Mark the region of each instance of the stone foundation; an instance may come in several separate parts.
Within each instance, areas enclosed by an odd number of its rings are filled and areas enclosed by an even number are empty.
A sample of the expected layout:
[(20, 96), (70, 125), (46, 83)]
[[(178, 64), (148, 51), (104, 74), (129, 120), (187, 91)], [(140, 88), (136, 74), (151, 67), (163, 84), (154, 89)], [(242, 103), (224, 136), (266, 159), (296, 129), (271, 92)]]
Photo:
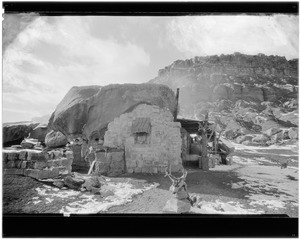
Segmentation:
[(38, 150), (31, 150), (27, 149), (23, 150), (13, 150), (3, 149), (3, 164), (4, 174), (15, 174), (27, 176), (38, 179), (42, 179), (57, 178), (62, 174), (66, 174), (71, 173), (73, 158), (73, 152), (69, 150), (62, 149), (58, 149), (52, 150), (45, 152)]
[[(177, 122), (173, 122), (173, 117), (171, 113), (168, 109), (162, 109), (157, 106), (142, 104), (136, 107), (132, 112), (123, 114), (108, 125), (108, 129), (105, 134), (104, 139), (104, 147), (119, 149), (125, 151), (125, 163), (126, 167), (125, 171), (129, 173), (155, 173), (164, 172), (166, 168), (171, 164), (172, 172), (176, 172), (182, 170), (182, 161), (181, 156), (182, 146), (181, 131), (180, 133), (181, 124)], [(150, 133), (146, 135), (142, 142), (137, 142), (137, 138), (136, 134), (132, 133), (132, 122), (138, 118), (150, 118), (151, 129)]]
[(95, 171), (100, 174), (107, 175), (115, 175), (124, 173), (126, 171), (125, 166), (124, 151), (115, 149), (116, 150), (112, 150), (109, 152), (96, 152), (96, 156), (97, 160), (95, 166)]

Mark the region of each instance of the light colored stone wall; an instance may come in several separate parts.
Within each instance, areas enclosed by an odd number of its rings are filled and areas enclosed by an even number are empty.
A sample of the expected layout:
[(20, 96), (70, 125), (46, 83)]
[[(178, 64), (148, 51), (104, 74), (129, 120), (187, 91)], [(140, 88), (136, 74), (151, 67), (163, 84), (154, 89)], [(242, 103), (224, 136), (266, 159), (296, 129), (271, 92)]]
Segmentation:
[(31, 150), (27, 149), (21, 150), (7, 150), (3, 149), (3, 162), (4, 174), (12, 174), (23, 175), (38, 179), (59, 178), (61, 174), (67, 174), (71, 173), (72, 168), (73, 156), (73, 152), (69, 150), (59, 149), (52, 150), (45, 152), (38, 150)]
[[(106, 147), (124, 149), (125, 151), (125, 155), (126, 169), (128, 173), (136, 172), (155, 173), (164, 172), (167, 166), (171, 164), (172, 171), (176, 172), (182, 169), (181, 150), (182, 152), (181, 128), (181, 124), (177, 122), (173, 122), (173, 117), (171, 113), (168, 109), (161, 109), (157, 106), (143, 104), (139, 104), (132, 112), (123, 114), (108, 125), (108, 129), (105, 134), (104, 139), (104, 146)], [(150, 118), (151, 126), (151, 132), (148, 137), (148, 144), (135, 144), (134, 134), (131, 133), (132, 123), (136, 118)]]

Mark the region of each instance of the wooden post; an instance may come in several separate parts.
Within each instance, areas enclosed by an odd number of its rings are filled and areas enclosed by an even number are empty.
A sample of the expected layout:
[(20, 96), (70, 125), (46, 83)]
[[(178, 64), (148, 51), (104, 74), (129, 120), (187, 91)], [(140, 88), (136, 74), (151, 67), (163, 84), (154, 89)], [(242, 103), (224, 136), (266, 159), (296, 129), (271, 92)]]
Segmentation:
[(214, 151), (216, 155), (217, 153), (218, 148), (217, 145), (217, 137), (215, 132), (214, 139)]
[(202, 128), (202, 135), (201, 133), (202, 141), (202, 154), (201, 159), (202, 165), (202, 169), (206, 171), (209, 170), (208, 158), (207, 145), (208, 141), (207, 137), (208, 121), (208, 112), (205, 116), (205, 119), (204, 124)]
[(174, 111), (174, 122), (178, 121), (177, 120), (178, 111), (178, 107), (179, 103), (178, 105), (179, 97), (179, 88), (177, 88), (176, 97), (175, 99), (176, 103)]

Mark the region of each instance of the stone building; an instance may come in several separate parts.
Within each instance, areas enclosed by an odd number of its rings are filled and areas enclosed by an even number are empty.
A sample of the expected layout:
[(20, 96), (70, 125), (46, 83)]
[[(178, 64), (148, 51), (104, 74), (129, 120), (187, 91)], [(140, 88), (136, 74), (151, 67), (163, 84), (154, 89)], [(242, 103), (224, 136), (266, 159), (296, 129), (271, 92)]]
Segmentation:
[(175, 112), (177, 103), (175, 94), (171, 89), (164, 85), (146, 83), (148, 84), (114, 84), (103, 87), (97, 86), (73, 87), (58, 105), (51, 117), (49, 121), (50, 128), (56, 131), (59, 131), (65, 135), (70, 143), (78, 139), (82, 142), (81, 146), (76, 146), (74, 153), (73, 169), (85, 167), (80, 161), (85, 161), (91, 164), (96, 159), (94, 172), (102, 174), (125, 173), (123, 172), (134, 173), (153, 173), (164, 172), (169, 165), (174, 173), (182, 168), (181, 154), (182, 148), (181, 131), (181, 124), (174, 121)]
[(96, 154), (98, 163), (98, 170), (111, 172), (117, 171), (122, 171), (130, 173), (154, 173), (165, 172), (166, 168), (171, 165), (171, 169), (175, 172), (182, 169), (181, 150), (182, 145), (181, 134), (181, 124), (173, 121), (173, 116), (167, 108), (163, 109), (156, 105), (140, 104), (134, 108), (131, 112), (125, 113), (116, 118), (108, 124), (108, 128), (104, 136), (104, 142), (103, 146), (111, 150), (107, 153), (101, 152)]

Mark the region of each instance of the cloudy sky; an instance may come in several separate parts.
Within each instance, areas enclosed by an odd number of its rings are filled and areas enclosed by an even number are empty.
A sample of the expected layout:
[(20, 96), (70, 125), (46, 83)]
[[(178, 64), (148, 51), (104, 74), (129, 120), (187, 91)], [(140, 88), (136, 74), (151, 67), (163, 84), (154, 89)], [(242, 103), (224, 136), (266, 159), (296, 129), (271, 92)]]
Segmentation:
[(249, 54), (263, 53), (267, 55), (284, 55), (287, 59), (298, 58), (298, 17), (285, 15), (261, 16), (217, 16), (161, 17), (120, 17), (98, 16), (43, 17), (28, 15), (6, 15), (4, 19), (3, 48), (3, 122), (23, 121), (52, 113), (57, 105), (72, 86), (95, 85), (103, 86), (112, 83), (139, 83), (146, 82), (155, 77), (159, 69), (163, 68), (178, 59), (185, 59), (200, 56), (219, 54), (227, 54), (238, 52)]

